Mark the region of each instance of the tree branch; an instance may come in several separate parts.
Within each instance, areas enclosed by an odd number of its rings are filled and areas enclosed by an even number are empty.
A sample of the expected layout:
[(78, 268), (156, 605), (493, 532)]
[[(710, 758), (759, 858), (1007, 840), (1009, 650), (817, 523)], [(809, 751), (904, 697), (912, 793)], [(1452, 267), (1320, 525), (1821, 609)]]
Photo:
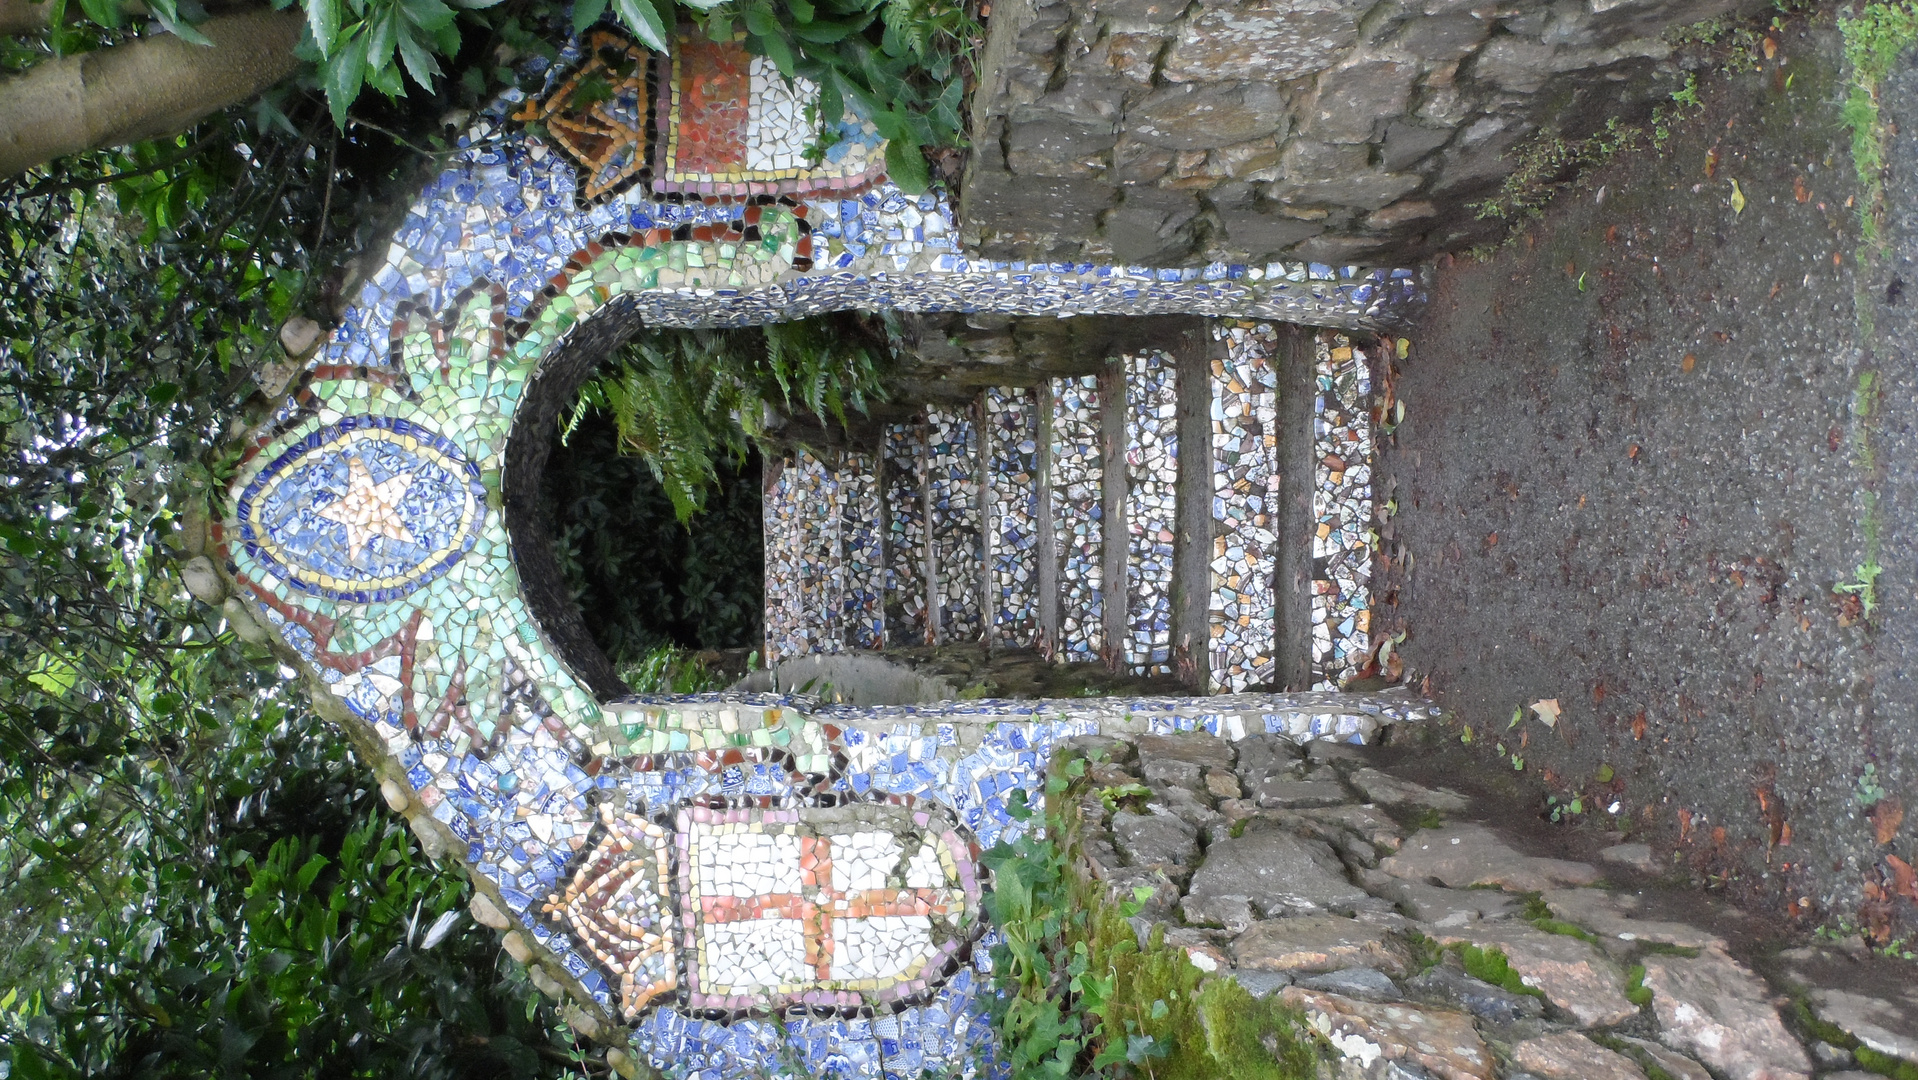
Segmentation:
[(214, 111), (251, 97), (295, 71), (299, 63), (293, 53), (305, 23), (299, 12), (259, 9), (210, 19), (197, 28), (212, 41), (211, 47), (195, 46), (170, 35), (160, 35), (85, 54), (44, 61), (21, 75), (0, 82), (0, 176), (13, 175), (66, 154), (174, 134)]

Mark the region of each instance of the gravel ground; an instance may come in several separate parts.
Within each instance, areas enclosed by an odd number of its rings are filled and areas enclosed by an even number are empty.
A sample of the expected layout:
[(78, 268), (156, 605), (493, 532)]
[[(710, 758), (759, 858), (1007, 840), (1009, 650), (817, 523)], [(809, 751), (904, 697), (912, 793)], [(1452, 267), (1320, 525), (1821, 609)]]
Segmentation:
[[(1647, 837), (1706, 882), (1813, 923), (1875, 927), (1883, 941), (1918, 926), (1918, 898), (1871, 901), (1872, 882), (1896, 869), (1886, 855), (1918, 860), (1918, 734), (1908, 673), (1918, 659), (1913, 546), (1918, 543), (1918, 437), (1913, 431), (1918, 229), (1918, 71), (1906, 69), (1886, 86), (1887, 115), (1910, 134), (1892, 139), (1887, 219), (1893, 255), (1861, 269), (1856, 180), (1840, 115), (1839, 36), (1828, 20), (1779, 33), (1776, 59), (1700, 71), (1702, 109), (1675, 124), (1664, 149), (1630, 152), (1588, 175), (1495, 255), (1443, 265), (1396, 385), (1408, 414), (1383, 456), (1382, 481), (1396, 485), (1395, 537), (1412, 556), (1383, 577), (1384, 623), (1409, 631), (1401, 653), (1418, 679), (1472, 731), (1482, 762), (1520, 756), (1524, 770), (1601, 822)], [(1915, 812), (1882, 846), (1860, 790), (1867, 764), (1883, 789)], [(1872, 520), (1882, 545), (1875, 612), (1835, 590), (1866, 560)], [(1530, 711), (1512, 728), (1514, 709), (1551, 698), (1561, 709), (1555, 728)], [(1865, 373), (1878, 391), (1862, 419), (1853, 409)]]

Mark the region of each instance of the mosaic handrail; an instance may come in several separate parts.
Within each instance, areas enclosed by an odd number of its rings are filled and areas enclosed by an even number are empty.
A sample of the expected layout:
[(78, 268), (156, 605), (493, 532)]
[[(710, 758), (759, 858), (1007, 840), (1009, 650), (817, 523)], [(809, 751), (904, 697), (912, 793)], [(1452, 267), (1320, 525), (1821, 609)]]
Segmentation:
[[(608, 1033), (615, 1013), (637, 1024), (633, 1044), (662, 1061), (694, 1055), (725, 1076), (796, 1058), (814, 1068), (855, 1038), (883, 1053), (886, 1024), (955, 1063), (985, 1039), (968, 950), (979, 933), (977, 847), (1006, 829), (1005, 799), (1030, 785), (1053, 736), (1100, 729), (1094, 705), (958, 734), (954, 722), (935, 723), (934, 752), (876, 782), (874, 768), (851, 768), (867, 735), (826, 722), (787, 698), (604, 706), (563, 658), (527, 598), (504, 515), (509, 442), (540, 370), (597, 315), (661, 325), (745, 325), (840, 309), (1230, 315), (1365, 328), (1384, 324), (1416, 296), (1410, 273), (1281, 265), (1159, 269), (986, 261), (959, 252), (947, 196), (906, 197), (875, 171), (882, 145), (851, 115), (825, 154), (808, 153), (803, 95), (738, 50), (686, 41), (670, 63), (598, 31), (566, 46), (539, 99), (511, 92), (488, 107), (406, 215), (387, 255), (284, 404), (248, 439), (215, 544), (254, 611), (308, 662), (388, 781), (389, 798), (452, 839), (490, 907), (537, 941), (576, 998), (575, 1025)], [(1226, 725), (1271, 724), (1269, 702)], [(588, 67), (611, 93), (580, 94)]]

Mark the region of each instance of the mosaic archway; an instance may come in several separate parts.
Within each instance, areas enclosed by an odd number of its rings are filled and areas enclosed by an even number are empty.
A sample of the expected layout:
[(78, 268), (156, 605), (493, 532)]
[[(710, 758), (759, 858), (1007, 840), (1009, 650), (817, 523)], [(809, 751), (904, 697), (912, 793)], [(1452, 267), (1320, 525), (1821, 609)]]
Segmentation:
[(353, 734), (379, 763), (390, 799), (469, 866), (483, 898), (474, 909), (576, 1001), (579, 1026), (612, 1037), (626, 1023), (636, 1050), (716, 1076), (791, 1068), (858, 1075), (968, 1069), (988, 1043), (974, 946), (981, 937), (979, 850), (1017, 827), (1005, 810), (1014, 791), (1033, 792), (1053, 740), (1078, 734), (1202, 727), (1228, 738), (1257, 730), (1355, 738), (1405, 713), (1374, 704), (1363, 711), (1308, 695), (1051, 703), (962, 701), (948, 708), (844, 710), (789, 696), (627, 697), (551, 598), (550, 559), (511, 509), (537, 479), (553, 409), (634, 325), (746, 325), (841, 309), (1232, 315), (1357, 328), (1377, 327), (1414, 294), (1410, 273), (1282, 265), (1169, 269), (980, 261), (959, 251), (945, 195), (906, 196), (883, 177), (883, 142), (849, 113), (822, 154), (808, 152), (807, 93), (743, 51), (683, 35), (672, 57), (649, 55), (604, 30), (565, 47), (540, 96), (497, 100), (461, 140), (461, 155), (418, 196), (378, 270), (281, 408), (249, 440), (216, 541), (242, 594), (343, 704)]

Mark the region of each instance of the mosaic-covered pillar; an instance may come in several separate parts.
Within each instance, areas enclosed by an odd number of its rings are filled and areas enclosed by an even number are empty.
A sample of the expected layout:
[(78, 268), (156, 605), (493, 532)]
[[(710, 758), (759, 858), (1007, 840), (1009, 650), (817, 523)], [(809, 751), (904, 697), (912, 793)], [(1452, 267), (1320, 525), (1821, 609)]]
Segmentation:
[(1014, 647), (1034, 645), (1038, 626), (1038, 556), (1039, 474), (1038, 419), (1034, 391), (1023, 387), (993, 387), (984, 396), (986, 444), (986, 580), (991, 622), (990, 641)]
[(979, 433), (970, 411), (931, 407), (927, 411), (927, 493), (934, 579), (930, 592), (935, 640), (942, 642), (974, 640), (981, 634), (981, 515), (978, 471)]
[(1126, 591), (1127, 637), (1123, 647), (1126, 669), (1135, 674), (1170, 674), (1178, 466), (1178, 408), (1176, 368), (1172, 356), (1157, 351), (1124, 357), (1126, 425), (1125, 452), (1126, 465), (1125, 522), (1128, 546)]
[(1268, 323), (1221, 323), (1214, 326), (1214, 335), (1225, 347), (1212, 361), (1213, 537), (1210, 570), (1210, 681), (1213, 692), (1238, 692), (1274, 681), (1276, 662), (1276, 498), (1278, 494), (1276, 333)]
[(1370, 414), (1371, 372), (1368, 358), (1347, 335), (1327, 333), (1317, 343), (1314, 443), (1315, 456), (1313, 557), (1321, 571), (1314, 581), (1313, 632), (1316, 689), (1336, 689), (1355, 673), (1369, 649), (1371, 622), (1371, 559), (1376, 540), (1371, 531), (1373, 500), (1371, 477), (1373, 450)]
[(768, 664), (815, 653), (840, 651), (844, 642), (843, 617), (845, 558), (840, 520), (841, 486), (838, 473), (808, 451), (800, 451), (781, 460), (763, 498), (765, 561), (765, 654)]
[(1068, 662), (1088, 662), (1101, 659), (1105, 648), (1104, 615), (1104, 457), (1100, 431), (1101, 405), (1098, 376), (1091, 375), (1051, 380), (1052, 407), (1049, 438), (1052, 531), (1060, 554), (1058, 652)]
[(882, 433), (881, 476), (886, 532), (885, 621), (888, 641), (897, 646), (930, 644), (932, 632), (927, 599), (928, 534), (926, 526), (925, 425), (916, 423), (887, 424)]
[(886, 646), (886, 627), (884, 607), (887, 560), (883, 542), (884, 528), (879, 502), (879, 477), (874, 454), (848, 451), (837, 471), (840, 547), (844, 561), (840, 607), (844, 647), (852, 650), (878, 650)]

